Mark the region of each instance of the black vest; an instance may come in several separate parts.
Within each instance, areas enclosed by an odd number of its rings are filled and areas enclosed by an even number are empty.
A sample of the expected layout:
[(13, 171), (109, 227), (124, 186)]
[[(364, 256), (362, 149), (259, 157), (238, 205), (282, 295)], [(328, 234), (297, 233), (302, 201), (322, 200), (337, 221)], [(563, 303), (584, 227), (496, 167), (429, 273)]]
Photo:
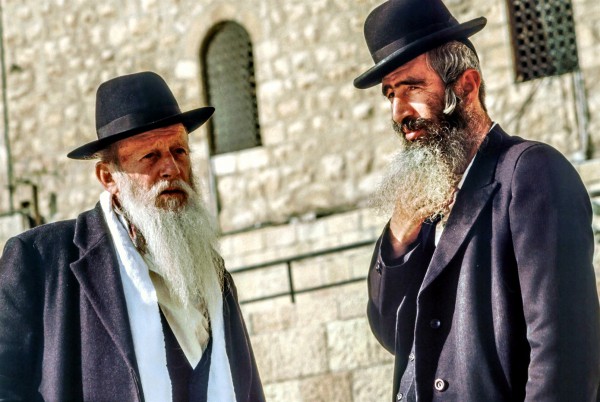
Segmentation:
[(173, 402), (207, 402), (207, 393), (212, 347), (212, 338), (210, 339), (201, 359), (195, 369), (192, 368), (164, 316), (161, 311), (161, 320), (165, 341), (167, 360), (167, 366), (172, 385)]

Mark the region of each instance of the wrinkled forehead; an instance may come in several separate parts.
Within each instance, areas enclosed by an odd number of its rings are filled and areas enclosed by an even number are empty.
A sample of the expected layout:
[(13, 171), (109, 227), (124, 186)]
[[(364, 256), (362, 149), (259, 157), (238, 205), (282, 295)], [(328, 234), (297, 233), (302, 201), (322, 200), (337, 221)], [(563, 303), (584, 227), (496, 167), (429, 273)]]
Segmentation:
[(395, 69), (383, 77), (382, 82), (387, 81), (394, 77), (401, 77), (405, 75), (419, 74), (423, 74), (436, 73), (431, 66), (428, 61), (427, 54), (422, 54), (399, 66)]
[(392, 88), (400, 85), (435, 84), (442, 83), (441, 77), (439, 75), (430, 64), (426, 54), (422, 54), (397, 68), (385, 76), (383, 78), (381, 84), (382, 92), (385, 96), (386, 91)]
[(182, 145), (188, 145), (188, 134), (183, 124), (179, 123), (173, 125), (159, 128), (139, 134), (135, 136), (122, 140), (117, 143), (119, 154), (134, 152), (136, 150), (165, 146)]

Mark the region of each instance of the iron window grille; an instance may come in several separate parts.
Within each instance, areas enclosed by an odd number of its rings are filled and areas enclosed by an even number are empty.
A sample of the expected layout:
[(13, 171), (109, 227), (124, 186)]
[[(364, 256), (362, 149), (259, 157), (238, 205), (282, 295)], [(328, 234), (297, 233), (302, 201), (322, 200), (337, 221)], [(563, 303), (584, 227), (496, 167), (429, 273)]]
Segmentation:
[(215, 26), (205, 46), (204, 59), (204, 67), (207, 96), (209, 104), (215, 107), (216, 111), (209, 124), (211, 154), (214, 155), (237, 151), (261, 145), (260, 129), (256, 96), (256, 88), (252, 44), (249, 36), (245, 29), (237, 23), (232, 21), (228, 21)]
[(572, 5), (570, 0), (507, 0), (511, 26), (516, 82), (523, 82), (543, 77), (558, 75), (578, 70), (578, 57)]

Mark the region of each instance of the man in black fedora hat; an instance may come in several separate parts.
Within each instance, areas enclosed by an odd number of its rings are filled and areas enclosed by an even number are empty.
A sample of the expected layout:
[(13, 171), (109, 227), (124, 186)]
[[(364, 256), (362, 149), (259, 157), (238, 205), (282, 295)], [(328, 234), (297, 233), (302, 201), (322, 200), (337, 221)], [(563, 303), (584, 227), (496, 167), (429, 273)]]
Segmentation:
[(8, 240), (0, 262), (0, 400), (39, 401), (176, 401), (251, 402), (264, 400), (261, 383), (231, 276), (226, 271), (217, 249), (217, 241), (211, 220), (200, 199), (192, 173), (188, 135), (209, 119), (214, 110), (209, 106), (182, 113), (165, 81), (152, 71), (116, 77), (102, 84), (97, 91), (96, 116), (97, 139), (70, 152), (68, 156), (75, 159), (97, 158), (96, 175), (104, 190), (95, 209), (80, 214), (77, 219), (40, 226)]
[(375, 8), (365, 20), (364, 35), (375, 65), (354, 80), (357, 89), (379, 85), (391, 105), (393, 127), (402, 145), (375, 197), (375, 204), (391, 216), (375, 248), (368, 278), (369, 293), (368, 314), (371, 329), (381, 344), (395, 355), (394, 400), (423, 401), (597, 401), (600, 378), (600, 326), (598, 302), (592, 259), (594, 245), (589, 197), (576, 171), (560, 153), (547, 145), (507, 135), (488, 115), (485, 105), (484, 86), (478, 58), (469, 37), (485, 27), (485, 17), (459, 24), (440, 0), (390, 0)]

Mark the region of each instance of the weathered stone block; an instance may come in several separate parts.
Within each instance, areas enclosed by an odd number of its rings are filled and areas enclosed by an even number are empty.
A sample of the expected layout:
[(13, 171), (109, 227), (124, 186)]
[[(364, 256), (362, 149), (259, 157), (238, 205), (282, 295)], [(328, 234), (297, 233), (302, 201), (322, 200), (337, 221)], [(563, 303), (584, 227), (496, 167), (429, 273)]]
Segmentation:
[(323, 273), (323, 266), (322, 262), (316, 259), (309, 259), (311, 260), (306, 260), (295, 262), (292, 269), (294, 280), (294, 284), (297, 289), (304, 289), (325, 284), (325, 279)]
[(353, 392), (352, 397), (354, 402), (378, 402), (391, 400), (392, 396), (393, 368), (393, 364), (389, 363), (384, 365), (356, 370), (352, 374), (352, 380)]
[(300, 326), (317, 326), (336, 319), (337, 315), (335, 295), (310, 299), (304, 295), (302, 301), (298, 300), (297, 303), (291, 303), (277, 307), (271, 308), (265, 311), (256, 311), (250, 315), (250, 320), (254, 329), (255, 333), (262, 333), (287, 330)]
[(316, 221), (302, 224), (297, 226), (298, 239), (301, 242), (309, 241), (308, 242), (324, 238), (327, 233), (327, 225), (325, 221), (321, 220)]
[(352, 400), (352, 391), (351, 374), (347, 372), (345, 373), (338, 373), (316, 376), (304, 379), (300, 383), (300, 388), (302, 401), (311, 402), (344, 402)]
[(236, 284), (240, 301), (267, 296), (287, 291), (289, 287), (287, 273), (285, 265), (276, 265), (278, 266), (269, 267), (254, 271), (241, 272), (232, 274)]
[(235, 154), (227, 153), (213, 156), (212, 159), (214, 171), (214, 174), (218, 177), (235, 173), (237, 169), (237, 158)]
[(368, 297), (367, 294), (367, 285), (366, 280), (363, 282), (359, 282), (343, 286), (336, 289), (338, 292), (337, 303), (338, 309), (338, 313), (340, 320), (346, 320), (354, 318), (359, 318), (364, 319), (366, 316), (366, 310)]
[(232, 245), (234, 252), (242, 255), (246, 254), (250, 252), (261, 250), (264, 248), (264, 241), (263, 236), (257, 236), (257, 234), (252, 232), (243, 232), (231, 236)]
[(279, 226), (267, 228), (263, 230), (263, 234), (265, 239), (266, 246), (271, 247), (281, 247), (290, 246), (294, 244), (297, 240), (297, 235), (296, 231), (294, 227), (289, 225), (285, 225), (283, 226)]
[(328, 366), (325, 328), (322, 324), (317, 326), (305, 326), (296, 329), (257, 335), (252, 338), (253, 349), (256, 355), (262, 357), (256, 361), (263, 381), (267, 383), (320, 374), (327, 372)]
[(337, 214), (326, 219), (327, 229), (327, 233), (331, 235), (340, 234), (359, 231), (360, 227), (360, 213), (361, 212), (357, 211), (344, 212), (346, 213)]
[(280, 382), (268, 384), (264, 386), (265, 397), (267, 401), (271, 401), (292, 402), (305, 402), (302, 398), (300, 381), (297, 380), (290, 381)]
[(352, 320), (332, 322), (327, 324), (327, 347), (329, 355), (329, 367), (333, 372), (354, 369), (361, 367), (366, 367), (391, 361), (393, 356), (379, 345), (369, 328), (366, 318), (357, 318)]
[(247, 170), (256, 169), (263, 167), (269, 164), (269, 157), (268, 153), (266, 149), (262, 147), (258, 147), (246, 150), (245, 150), (238, 153), (237, 157), (237, 161), (238, 169), (242, 172), (246, 172)]

